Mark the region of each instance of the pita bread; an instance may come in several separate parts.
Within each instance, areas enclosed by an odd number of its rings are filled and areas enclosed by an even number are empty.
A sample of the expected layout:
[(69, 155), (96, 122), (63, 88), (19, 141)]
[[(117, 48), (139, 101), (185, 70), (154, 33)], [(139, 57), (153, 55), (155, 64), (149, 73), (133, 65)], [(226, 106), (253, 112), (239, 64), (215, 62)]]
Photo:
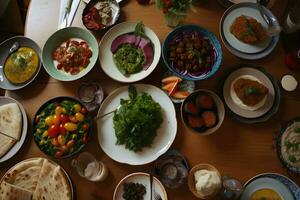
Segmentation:
[(4, 180), (3, 184), (3, 188), (4, 188), (0, 195), (0, 199), (5, 200), (31, 200), (32, 196), (32, 192), (29, 191), (14, 185), (7, 183)]
[(0, 133), (3, 133), (16, 139), (17, 140), (19, 140), (21, 135), (22, 123), (22, 115), (18, 105), (15, 103), (10, 103), (8, 104), (7, 104), (0, 106)]
[(71, 191), (68, 179), (63, 171), (60, 166), (56, 166), (45, 159), (41, 170), (40, 175), (36, 189), (33, 194), (32, 200), (38, 200), (42, 199), (51, 200), (71, 200)]
[[(24, 161), (14, 166), (3, 178), (4, 181), (11, 184), (22, 188), (29, 191), (34, 192), (35, 189), (37, 185), (38, 179), (40, 174), (44, 159), (40, 158), (32, 160)], [(3, 191), (2, 184), (1, 185), (0, 191)]]
[(0, 158), (6, 154), (11, 148), (15, 143), (17, 141), (7, 136), (0, 134)]

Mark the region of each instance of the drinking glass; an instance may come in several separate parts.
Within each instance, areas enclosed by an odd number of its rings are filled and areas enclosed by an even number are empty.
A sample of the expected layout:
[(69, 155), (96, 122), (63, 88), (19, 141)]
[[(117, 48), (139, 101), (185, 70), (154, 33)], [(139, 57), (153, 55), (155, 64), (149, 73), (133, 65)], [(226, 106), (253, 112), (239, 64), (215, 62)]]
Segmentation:
[(100, 181), (104, 180), (107, 176), (108, 174), (108, 170), (106, 166), (103, 162), (99, 161), (97, 161), (93, 155), (87, 152), (82, 152), (77, 158), (73, 159), (71, 165), (75, 168), (77, 172), (80, 176), (85, 178), (91, 181)]

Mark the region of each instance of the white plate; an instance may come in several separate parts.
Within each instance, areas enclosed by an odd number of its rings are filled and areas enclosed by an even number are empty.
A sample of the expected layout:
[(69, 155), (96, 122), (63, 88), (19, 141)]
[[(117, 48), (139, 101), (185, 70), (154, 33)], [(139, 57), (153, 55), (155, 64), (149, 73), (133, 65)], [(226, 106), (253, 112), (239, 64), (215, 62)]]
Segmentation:
[(260, 23), (261, 23), (265, 30), (266, 28), (267, 30), (268, 26), (266, 22), (265, 22), (260, 13), (258, 9), (250, 7), (240, 7), (233, 10), (229, 13), (227, 15), (224, 20), (223, 27), (222, 25), (222, 30), (225, 36), (225, 38), (232, 47), (239, 50), (240, 51), (246, 53), (258, 53), (266, 49), (269, 45), (271, 41), (272, 37), (268, 36), (269, 37), (264, 40), (256, 44), (248, 44), (244, 43), (239, 40), (230, 32), (230, 28), (235, 19), (240, 16), (243, 15), (251, 17), (255, 19)]
[[(256, 19), (257, 21), (261, 23), (264, 28), (269, 27), (262, 17), (257, 7), (256, 3), (240, 3), (232, 6), (226, 10), (221, 19), (220, 24), (220, 32), (221, 38), (226, 48), (233, 54), (241, 58), (246, 59), (253, 60), (262, 58), (270, 54), (276, 46), (279, 39), (279, 35), (274, 37), (269, 36), (263, 41), (256, 44), (247, 44), (240, 41), (230, 32), (231, 23), (232, 24), (236, 17), (243, 15), (249, 16)], [(278, 21), (275, 16), (271, 12), (271, 11), (266, 8), (263, 8), (267, 16), (272, 19), (272, 24), (279, 25)]]
[[(271, 81), (264, 73), (257, 69), (249, 67), (243, 67), (231, 73), (226, 80), (224, 84), (223, 91), (223, 95), (226, 105), (236, 114), (243, 117), (248, 118), (256, 118), (261, 116), (267, 113), (272, 107), (274, 103), (275, 99), (275, 90), (273, 85)], [(242, 108), (235, 104), (230, 94), (231, 88), (233, 81), (240, 77), (241, 77), (245, 75), (250, 75), (255, 77), (256, 78), (268, 88), (269, 92), (266, 100), (263, 106), (260, 108), (254, 111), (242, 109)]]
[[(118, 184), (114, 192), (113, 200), (123, 200), (122, 196), (123, 194), (123, 184), (126, 182), (131, 182), (143, 184), (146, 188), (146, 194), (145, 194), (143, 199), (150, 199), (150, 179), (149, 174), (141, 172), (137, 172), (129, 175), (123, 178)], [(153, 177), (153, 184), (152, 186), (154, 191), (158, 194), (159, 194), (162, 199), (163, 200), (167, 200), (167, 195), (165, 189), (162, 184), (157, 178)]]
[(117, 81), (127, 83), (135, 82), (143, 79), (149, 75), (154, 70), (158, 63), (160, 59), (161, 53), (161, 45), (159, 39), (155, 33), (148, 27), (144, 26), (145, 33), (151, 41), (153, 45), (154, 49), (154, 58), (152, 63), (147, 70), (142, 70), (141, 72), (133, 74), (127, 77), (122, 74), (118, 69), (113, 60), (113, 55), (111, 51), (111, 45), (114, 39), (119, 36), (127, 33), (134, 32), (137, 22), (123, 22), (111, 28), (102, 38), (99, 45), (99, 59), (102, 69), (108, 76)]
[[(70, 178), (68, 173), (66, 172), (64, 168), (59, 165), (55, 162), (46, 158), (42, 158), (45, 159), (46, 159), (50, 162), (56, 166), (60, 166), (60, 167), (64, 173), (68, 180), (71, 191), (71, 199), (75, 198), (74, 197), (74, 192), (72, 182)], [(16, 164), (7, 171), (2, 177), (0, 181), (0, 186), (5, 176), (13, 170), (19, 165), (23, 163), (24, 162), (30, 161), (34, 161), (40, 158), (37, 157), (36, 158), (32, 158), (26, 159)]]
[(7, 153), (0, 158), (0, 163), (5, 161), (9, 159), (15, 155), (20, 149), (25, 141), (27, 133), (28, 125), (28, 121), (27, 117), (26, 112), (23, 107), (19, 102), (14, 99), (9, 97), (1, 96), (0, 99), (0, 106), (11, 103), (17, 103), (21, 112), (22, 116), (22, 130), (20, 139), (19, 139)]
[[(125, 149), (125, 145), (117, 145), (115, 144), (117, 140), (113, 126), (113, 118), (114, 114), (111, 114), (98, 120), (97, 123), (98, 140), (101, 147), (106, 154), (114, 160), (118, 162), (133, 165), (141, 165), (149, 163), (157, 159), (161, 155), (167, 151), (173, 142), (176, 136), (177, 128), (177, 123), (175, 109), (173, 104), (169, 97), (161, 90), (155, 86), (142, 84), (135, 84), (138, 93), (145, 92), (152, 96), (155, 101), (159, 103), (162, 109), (163, 121), (160, 127), (157, 131), (157, 135), (154, 139), (152, 146), (143, 148), (141, 152), (136, 152)], [(117, 89), (108, 96), (103, 102), (98, 112), (98, 116), (105, 114), (112, 111), (117, 108), (120, 104), (120, 98), (128, 99), (128, 85)]]
[(262, 189), (271, 189), (275, 191), (285, 200), (293, 200), (294, 198), (291, 192), (284, 184), (277, 180), (272, 178), (264, 177), (263, 178), (259, 178), (248, 184), (244, 190), (243, 194), (242, 195), (241, 200), (249, 200), (252, 194), (256, 191)]

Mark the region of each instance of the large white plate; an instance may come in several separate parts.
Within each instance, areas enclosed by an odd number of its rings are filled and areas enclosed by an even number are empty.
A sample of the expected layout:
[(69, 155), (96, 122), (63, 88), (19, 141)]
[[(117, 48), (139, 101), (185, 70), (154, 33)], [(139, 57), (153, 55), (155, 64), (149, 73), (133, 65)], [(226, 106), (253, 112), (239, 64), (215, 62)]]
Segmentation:
[(123, 22), (111, 28), (102, 38), (99, 45), (99, 59), (101, 67), (106, 74), (113, 79), (117, 81), (126, 83), (135, 82), (143, 79), (149, 75), (153, 71), (157, 65), (160, 59), (161, 53), (161, 45), (159, 40), (156, 34), (149, 28), (145, 26), (144, 29), (145, 33), (153, 44), (154, 52), (154, 58), (152, 63), (147, 70), (142, 70), (141, 72), (133, 74), (127, 77), (122, 74), (118, 69), (113, 60), (113, 55), (111, 51), (111, 45), (114, 39), (119, 36), (126, 33), (134, 32), (137, 22)]
[(19, 139), (7, 153), (0, 158), (0, 163), (5, 161), (9, 159), (15, 155), (20, 149), (25, 141), (27, 133), (28, 125), (28, 121), (26, 113), (22, 105), (17, 101), (16, 100), (9, 97), (2, 96), (1, 98), (0, 96), (0, 106), (5, 105), (11, 103), (17, 103), (21, 112), (22, 116), (22, 130), (20, 139)]
[[(63, 167), (62, 167), (55, 162), (46, 158), (42, 158), (45, 159), (46, 159), (50, 162), (56, 166), (60, 166), (60, 167), (67, 178), (68, 180), (71, 191), (71, 199), (75, 198), (74, 197), (74, 192), (72, 182), (68, 174)], [(30, 158), (22, 161), (16, 164), (7, 171), (2, 177), (0, 181), (0, 186), (5, 176), (13, 170), (18, 166), (23, 163), (29, 161), (34, 161), (40, 158), (37, 157), (35, 158)]]
[[(123, 194), (123, 184), (126, 182), (130, 182), (139, 183), (144, 185), (146, 189), (146, 194), (145, 194), (143, 199), (150, 199), (150, 179), (149, 174), (147, 174), (142, 172), (138, 172), (129, 175), (123, 178), (118, 184), (114, 192), (113, 200), (123, 200), (122, 196)], [(160, 181), (157, 178), (153, 177), (153, 184), (152, 186), (154, 191), (158, 194), (159, 194), (162, 199), (163, 200), (167, 200), (167, 195), (164, 187)]]
[(284, 184), (279, 181), (275, 179), (266, 177), (261, 177), (263, 178), (259, 178), (248, 184), (245, 189), (241, 198), (241, 200), (249, 200), (252, 194), (256, 191), (262, 189), (271, 189), (275, 191), (285, 200), (293, 200), (294, 198), (291, 192)]
[[(149, 163), (157, 159), (161, 155), (167, 151), (173, 142), (176, 136), (177, 128), (177, 123), (175, 109), (173, 104), (170, 99), (163, 91), (156, 87), (151, 85), (139, 84), (134, 84), (138, 92), (145, 92), (151, 95), (154, 100), (159, 103), (162, 109), (163, 118), (163, 122), (157, 132), (157, 136), (155, 138), (151, 147), (144, 148), (139, 152), (135, 152), (125, 149), (125, 145), (116, 145), (116, 140), (115, 132), (113, 126), (113, 118), (114, 114), (111, 114), (98, 120), (97, 123), (98, 140), (101, 147), (106, 154), (114, 160), (118, 162), (133, 165), (141, 165)], [(98, 116), (108, 113), (117, 108), (120, 104), (120, 98), (128, 99), (128, 86), (123, 86), (125, 87), (118, 88), (107, 97), (102, 104), (98, 112)]]

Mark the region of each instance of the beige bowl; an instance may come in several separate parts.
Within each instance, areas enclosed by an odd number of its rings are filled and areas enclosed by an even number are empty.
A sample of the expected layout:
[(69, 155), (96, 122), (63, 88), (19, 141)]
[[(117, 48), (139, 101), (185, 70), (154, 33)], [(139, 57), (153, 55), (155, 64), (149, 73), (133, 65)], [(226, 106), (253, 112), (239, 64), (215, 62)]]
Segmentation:
[[(191, 132), (202, 135), (208, 135), (213, 133), (219, 129), (224, 119), (225, 115), (225, 110), (224, 105), (222, 101), (218, 95), (213, 92), (209, 90), (203, 89), (199, 89), (190, 94), (183, 102), (181, 105), (181, 119), (183, 123)], [(196, 130), (192, 128), (188, 125), (184, 119), (184, 113), (185, 115), (184, 107), (185, 103), (198, 94), (206, 94), (210, 96), (211, 96), (214, 101), (217, 108), (218, 113), (217, 113), (219, 121), (218, 122), (215, 126), (206, 130), (202, 132)]]
[(188, 186), (190, 190), (197, 198), (202, 199), (210, 199), (216, 196), (220, 191), (222, 184), (220, 184), (220, 187), (210, 195), (208, 196), (203, 195), (197, 192), (196, 188), (195, 187), (196, 183), (195, 182), (194, 173), (199, 170), (204, 170), (213, 171), (217, 172), (217, 173), (221, 180), (221, 175), (217, 169), (213, 166), (209, 164), (199, 164), (197, 165), (196, 165), (190, 170), (188, 178)]

